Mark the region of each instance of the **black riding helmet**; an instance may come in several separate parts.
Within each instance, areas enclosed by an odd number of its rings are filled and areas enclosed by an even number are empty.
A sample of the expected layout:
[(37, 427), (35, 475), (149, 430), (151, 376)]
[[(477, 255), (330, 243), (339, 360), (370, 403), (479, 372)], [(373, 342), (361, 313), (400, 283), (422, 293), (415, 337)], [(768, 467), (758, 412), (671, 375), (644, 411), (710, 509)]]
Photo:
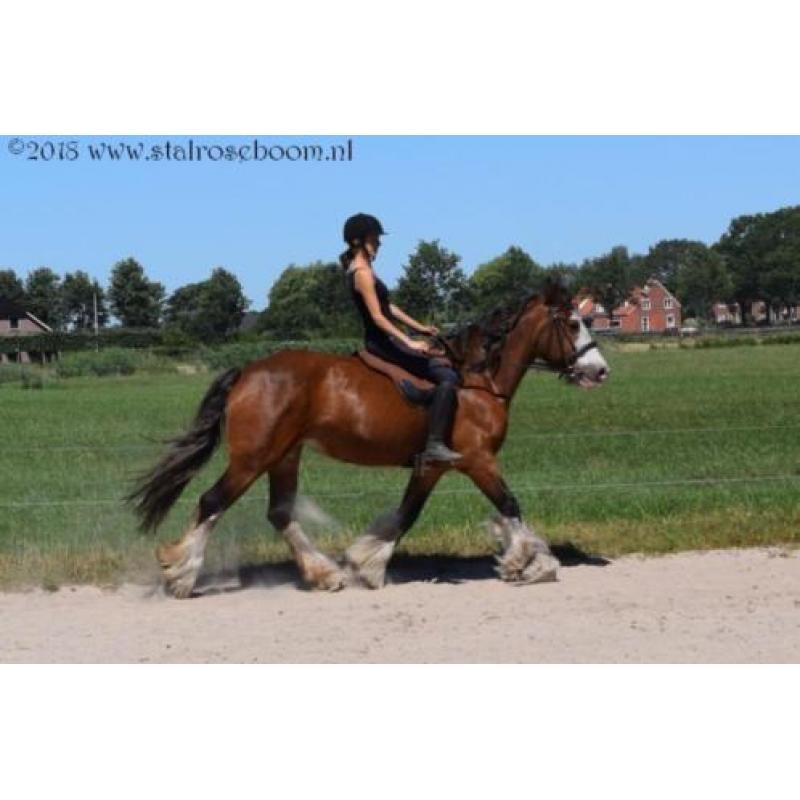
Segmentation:
[(344, 224), (343, 235), (344, 241), (348, 244), (362, 244), (368, 234), (382, 235), (386, 234), (379, 220), (370, 214), (358, 213), (348, 218)]

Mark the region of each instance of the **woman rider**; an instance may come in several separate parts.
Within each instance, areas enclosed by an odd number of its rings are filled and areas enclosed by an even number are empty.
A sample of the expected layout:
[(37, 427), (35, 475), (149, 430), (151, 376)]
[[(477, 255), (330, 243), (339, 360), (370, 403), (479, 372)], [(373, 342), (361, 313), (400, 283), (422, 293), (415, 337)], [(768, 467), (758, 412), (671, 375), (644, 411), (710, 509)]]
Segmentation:
[(349, 247), (340, 257), (353, 298), (364, 324), (366, 349), (377, 356), (400, 366), (415, 375), (437, 384), (430, 407), (427, 443), (420, 457), (425, 461), (453, 462), (461, 458), (461, 454), (454, 451), (445, 444), (450, 435), (456, 410), (458, 374), (450, 367), (437, 363), (425, 342), (412, 339), (397, 326), (403, 324), (420, 333), (431, 335), (439, 332), (435, 326), (422, 325), (389, 301), (388, 289), (373, 270), (372, 265), (381, 243), (379, 237), (385, 233), (380, 222), (374, 216), (360, 213), (348, 218), (344, 226), (344, 239)]

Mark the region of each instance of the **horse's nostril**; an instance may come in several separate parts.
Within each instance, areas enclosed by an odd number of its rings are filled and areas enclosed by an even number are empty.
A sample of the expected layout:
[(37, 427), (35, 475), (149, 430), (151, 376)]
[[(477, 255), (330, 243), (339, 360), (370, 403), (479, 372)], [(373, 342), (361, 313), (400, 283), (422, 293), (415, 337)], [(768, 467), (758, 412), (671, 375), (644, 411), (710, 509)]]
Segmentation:
[(609, 370), (604, 367), (599, 369), (597, 374), (598, 380), (606, 380), (609, 374)]

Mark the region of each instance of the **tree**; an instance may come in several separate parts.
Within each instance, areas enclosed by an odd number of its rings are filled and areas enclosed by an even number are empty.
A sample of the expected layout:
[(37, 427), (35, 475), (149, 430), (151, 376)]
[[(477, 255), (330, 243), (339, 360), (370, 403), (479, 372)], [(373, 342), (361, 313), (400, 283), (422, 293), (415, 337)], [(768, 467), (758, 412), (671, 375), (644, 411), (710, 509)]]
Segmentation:
[(245, 312), (250, 304), (248, 299), (244, 295), (241, 285), (236, 277), (230, 272), (221, 267), (215, 267), (210, 278), (205, 284), (204, 298), (206, 322), (214, 337), (223, 338), (238, 330)]
[(148, 281), (143, 268), (134, 258), (128, 258), (116, 263), (112, 269), (109, 290), (109, 298), (112, 312), (120, 321), (123, 326), (132, 327), (155, 327), (159, 324), (165, 293), (164, 287), (161, 283)]
[(777, 253), (773, 257), (766, 260), (765, 268), (760, 278), (761, 295), (774, 315), (778, 314), (781, 309), (794, 307), (800, 303), (800, 271), (797, 267), (797, 262), (790, 263)]
[(22, 282), (13, 269), (0, 270), (0, 296), (24, 306), (25, 304), (25, 290)]
[(40, 267), (30, 272), (27, 277), (25, 286), (26, 302), (26, 309), (55, 330), (63, 325), (64, 314), (63, 314), (60, 277), (51, 269), (46, 267)]
[(429, 241), (420, 240), (415, 252), (411, 254), (396, 287), (392, 295), (392, 301), (412, 316), (424, 322), (443, 321), (452, 321), (460, 318), (469, 305), (470, 293), (467, 279), (459, 266), (460, 256), (441, 246), (439, 240)]
[(61, 289), (62, 303), (62, 310), (65, 322), (78, 330), (94, 328), (94, 303), (96, 298), (98, 326), (102, 327), (106, 324), (108, 317), (108, 311), (106, 305), (105, 292), (96, 280), (92, 280), (86, 272), (78, 270), (74, 273), (67, 273), (64, 278)]
[(197, 336), (195, 332), (199, 326), (197, 320), (202, 311), (203, 282), (198, 282), (185, 285), (177, 289), (166, 301), (165, 318), (168, 325), (194, 337)]
[(682, 305), (684, 316), (692, 316), (702, 318), (708, 318), (715, 302), (728, 302), (732, 297), (733, 284), (722, 257), (701, 243), (691, 243), (699, 246), (687, 252), (682, 260), (677, 273), (675, 293)]
[(317, 336), (354, 336), (360, 332), (360, 322), (348, 290), (344, 272), (339, 264), (318, 262), (304, 266), (290, 265), (284, 269), (270, 289), (267, 308), (262, 316), (260, 327), (274, 337), (289, 339), (305, 339)]
[(731, 300), (732, 283), (722, 258), (702, 242), (682, 239), (660, 241), (652, 247), (643, 260), (646, 277), (655, 277), (677, 296), (682, 305), (685, 316), (708, 317), (714, 302)]
[(484, 313), (496, 307), (504, 305), (540, 290), (546, 280), (547, 272), (531, 258), (529, 254), (519, 247), (511, 246), (501, 255), (477, 267), (471, 276), (469, 282), (477, 313)]
[(609, 253), (585, 262), (580, 271), (580, 283), (607, 309), (609, 314), (627, 298), (635, 286), (643, 284), (647, 277), (645, 259), (640, 256), (631, 256), (625, 246), (615, 246)]
[(675, 239), (671, 240), (662, 240), (650, 248), (647, 255), (643, 257), (648, 277), (656, 277), (672, 294), (677, 292), (678, 275), (681, 265), (694, 258), (700, 249), (707, 250), (706, 246), (701, 242), (696, 242), (683, 239)]
[(782, 208), (774, 212), (741, 216), (732, 220), (728, 229), (714, 248), (724, 259), (733, 281), (733, 295), (742, 310), (743, 323), (747, 311), (755, 300), (763, 300), (773, 307), (791, 303), (797, 295), (797, 287), (800, 277), (800, 206)]
[(175, 291), (167, 301), (166, 318), (168, 324), (176, 327), (193, 338), (203, 341), (218, 341), (238, 330), (243, 315), (249, 304), (243, 293), (240, 283), (233, 274), (221, 267), (213, 269), (210, 279), (205, 281), (184, 286)]

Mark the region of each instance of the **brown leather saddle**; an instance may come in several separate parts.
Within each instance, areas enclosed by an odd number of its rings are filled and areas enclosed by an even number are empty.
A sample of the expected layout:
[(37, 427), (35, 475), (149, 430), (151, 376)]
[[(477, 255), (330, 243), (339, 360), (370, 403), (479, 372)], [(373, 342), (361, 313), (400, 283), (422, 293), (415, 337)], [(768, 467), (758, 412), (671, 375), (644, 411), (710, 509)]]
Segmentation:
[[(413, 405), (428, 405), (432, 399), (435, 385), (432, 381), (414, 375), (398, 365), (383, 359), (371, 353), (365, 349), (353, 352), (367, 367), (382, 374), (391, 380), (405, 399)], [(434, 356), (432, 362), (448, 366), (453, 366), (447, 358)]]

